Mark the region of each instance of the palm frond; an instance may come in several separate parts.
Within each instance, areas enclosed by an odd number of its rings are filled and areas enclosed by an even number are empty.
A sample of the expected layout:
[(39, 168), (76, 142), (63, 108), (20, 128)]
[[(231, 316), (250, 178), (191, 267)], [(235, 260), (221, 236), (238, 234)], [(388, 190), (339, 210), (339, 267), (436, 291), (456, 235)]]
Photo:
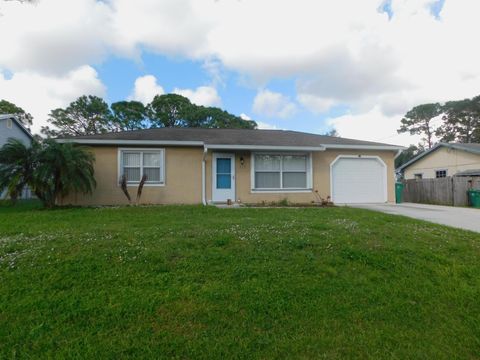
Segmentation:
[(137, 193), (136, 204), (138, 204), (140, 200), (142, 194), (143, 188), (147, 180), (147, 176), (145, 173), (142, 177), (138, 187)]

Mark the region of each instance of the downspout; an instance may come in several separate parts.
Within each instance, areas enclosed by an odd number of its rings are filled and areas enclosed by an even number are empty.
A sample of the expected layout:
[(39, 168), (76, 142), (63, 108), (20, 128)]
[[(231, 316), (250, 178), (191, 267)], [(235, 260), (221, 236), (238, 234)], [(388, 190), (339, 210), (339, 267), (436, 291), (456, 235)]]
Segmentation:
[(203, 205), (207, 205), (206, 198), (206, 158), (208, 150), (209, 149), (205, 146), (204, 145), (204, 149), (202, 161), (202, 201)]
[[(394, 181), (395, 183), (400, 179), (402, 178), (401, 174), (404, 172), (402, 171), (397, 172), (397, 169), (394, 169)], [(396, 154), (394, 158), (395, 161), (399, 156), (400, 156), (404, 149), (399, 149)], [(395, 164), (394, 162), (394, 166), (395, 168)]]

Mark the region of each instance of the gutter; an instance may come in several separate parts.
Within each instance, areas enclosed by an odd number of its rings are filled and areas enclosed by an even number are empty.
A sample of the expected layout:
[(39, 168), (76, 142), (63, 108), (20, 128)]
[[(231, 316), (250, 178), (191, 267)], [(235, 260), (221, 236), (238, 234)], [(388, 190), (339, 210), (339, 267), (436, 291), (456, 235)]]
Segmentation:
[(204, 145), (203, 141), (181, 141), (159, 140), (111, 140), (89, 139), (54, 139), (60, 143), (74, 143), (92, 145), (151, 145), (190, 146), (202, 146)]
[(364, 150), (380, 150), (395, 151), (393, 150), (402, 151), (406, 149), (406, 148), (402, 146), (382, 145), (349, 145), (333, 144), (329, 145), (327, 144), (322, 145), (328, 150), (329, 149), (350, 149), (355, 150), (353, 149)]
[(62, 143), (74, 143), (90, 145), (143, 145), (176, 146), (201, 146), (207, 149), (228, 150), (268, 150), (291, 151), (324, 151), (328, 149), (347, 149), (370, 150), (403, 150), (406, 148), (401, 146), (377, 145), (353, 145), (331, 144), (320, 144), (317, 146), (289, 146), (267, 145), (246, 145), (224, 144), (206, 144), (202, 141), (184, 141), (162, 140), (139, 140), (95, 139), (56, 139), (57, 142)]
[(204, 148), (211, 149), (222, 150), (220, 149), (229, 150), (268, 150), (273, 151), (277, 150), (282, 151), (325, 151), (325, 146), (321, 145), (317, 146), (286, 146), (264, 145), (242, 145), (206, 144)]

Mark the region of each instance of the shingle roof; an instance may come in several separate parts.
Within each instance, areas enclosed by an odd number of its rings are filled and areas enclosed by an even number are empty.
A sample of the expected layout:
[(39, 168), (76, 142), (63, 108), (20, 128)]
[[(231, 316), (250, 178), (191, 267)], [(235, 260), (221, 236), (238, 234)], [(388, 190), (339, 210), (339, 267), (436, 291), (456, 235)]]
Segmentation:
[(442, 147), (445, 147), (464, 151), (480, 155), (480, 143), (439, 143), (427, 151), (426, 151), (418, 155), (395, 170), (398, 172), (402, 172), (408, 167), (424, 157)]
[(480, 154), (480, 143), (454, 143), (450, 144), (446, 144), (449, 145), (453, 148), (464, 150), (466, 151)]
[(192, 128), (160, 128), (158, 129), (152, 129), (118, 132), (114, 132), (103, 134), (60, 139), (63, 141), (86, 142), (89, 140), (96, 140), (97, 144), (104, 140), (107, 143), (127, 141), (196, 141), (204, 143), (206, 145), (232, 145), (287, 146), (304, 146), (317, 147), (325, 145), (344, 146), (372, 146), (391, 147), (392, 150), (400, 149), (401, 147), (394, 145), (336, 137), (327, 136), (301, 132), (285, 130), (218, 129)]

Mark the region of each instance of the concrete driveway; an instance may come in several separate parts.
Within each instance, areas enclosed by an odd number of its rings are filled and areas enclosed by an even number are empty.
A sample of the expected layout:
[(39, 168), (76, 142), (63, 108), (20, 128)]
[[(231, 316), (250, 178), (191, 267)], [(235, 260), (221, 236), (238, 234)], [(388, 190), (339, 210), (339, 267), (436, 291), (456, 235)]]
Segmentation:
[(480, 232), (480, 209), (431, 205), (408, 203), (403, 203), (401, 204), (349, 204), (348, 206), (373, 210), (396, 215), (401, 215), (413, 218), (418, 219), (462, 229)]

